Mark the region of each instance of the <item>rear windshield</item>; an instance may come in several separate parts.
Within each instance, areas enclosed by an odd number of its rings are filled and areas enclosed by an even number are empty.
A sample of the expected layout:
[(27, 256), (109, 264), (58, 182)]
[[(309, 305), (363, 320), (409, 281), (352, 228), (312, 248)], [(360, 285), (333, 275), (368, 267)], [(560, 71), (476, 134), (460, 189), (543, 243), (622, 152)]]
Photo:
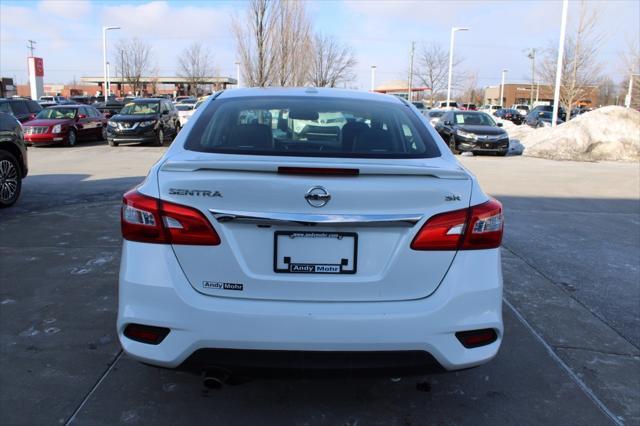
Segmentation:
[(193, 105), (185, 104), (179, 104), (175, 106), (178, 111), (188, 111), (194, 109)]
[(406, 105), (384, 102), (331, 98), (275, 97), (246, 97), (212, 101), (196, 122), (185, 145), (186, 149), (207, 152), (255, 155), (376, 158), (426, 158), (440, 156), (437, 145), (417, 116)]

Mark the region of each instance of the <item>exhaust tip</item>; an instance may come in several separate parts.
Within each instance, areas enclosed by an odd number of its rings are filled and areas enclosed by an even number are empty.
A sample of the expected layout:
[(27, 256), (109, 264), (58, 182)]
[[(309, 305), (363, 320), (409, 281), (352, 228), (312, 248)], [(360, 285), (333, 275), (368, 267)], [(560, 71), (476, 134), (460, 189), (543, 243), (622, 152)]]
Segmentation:
[(222, 388), (224, 384), (219, 378), (215, 377), (209, 377), (211, 376), (203, 378), (203, 383), (204, 387), (208, 389), (217, 390)]
[(225, 370), (219, 369), (213, 369), (211, 370), (207, 370), (203, 372), (203, 384), (205, 388), (214, 390), (221, 389), (231, 376), (230, 372)]

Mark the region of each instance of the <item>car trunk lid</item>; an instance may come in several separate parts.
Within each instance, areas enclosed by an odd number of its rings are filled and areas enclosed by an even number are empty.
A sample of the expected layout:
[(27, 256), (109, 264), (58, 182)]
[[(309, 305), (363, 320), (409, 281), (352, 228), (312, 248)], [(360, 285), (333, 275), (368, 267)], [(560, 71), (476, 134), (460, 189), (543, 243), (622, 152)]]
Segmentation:
[[(197, 208), (209, 219), (223, 242), (218, 246), (173, 245), (173, 249), (182, 268), (194, 289), (205, 294), (223, 297), (308, 301), (374, 301), (414, 299), (428, 296), (437, 288), (455, 256), (455, 251), (415, 251), (410, 248), (411, 242), (423, 223), (434, 214), (468, 207), (471, 193), (471, 179), (461, 167), (442, 159), (365, 160), (276, 157), (183, 153), (163, 164), (159, 171), (159, 190), (162, 199)], [(344, 170), (356, 170), (356, 174), (343, 174)]]

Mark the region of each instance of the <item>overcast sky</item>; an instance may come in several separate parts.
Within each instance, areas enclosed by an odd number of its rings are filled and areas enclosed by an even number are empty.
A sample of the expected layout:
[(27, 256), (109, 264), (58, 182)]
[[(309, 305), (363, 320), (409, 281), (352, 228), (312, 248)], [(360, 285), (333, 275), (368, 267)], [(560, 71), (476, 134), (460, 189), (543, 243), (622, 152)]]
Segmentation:
[[(521, 82), (530, 79), (530, 62), (525, 55), (530, 47), (547, 48), (557, 43), (559, 33), (561, 1), (337, 1), (323, 0), (306, 2), (315, 29), (333, 35), (353, 48), (358, 61), (356, 87), (368, 90), (370, 83), (370, 65), (377, 65), (376, 83), (406, 77), (411, 43), (438, 42), (448, 49), (450, 26), (470, 27), (471, 31), (457, 34), (455, 52), (464, 60), (461, 66), (465, 71), (477, 73), (480, 86), (499, 84), (502, 68), (510, 69), (506, 81)], [(20, 85), (27, 82), (27, 39), (37, 40), (35, 56), (44, 57), (45, 83), (67, 83), (82, 76), (100, 76), (102, 72), (102, 50), (101, 29), (102, 25), (118, 25), (123, 29), (109, 33), (108, 40), (111, 47), (120, 38), (139, 37), (152, 44), (155, 64), (161, 76), (177, 75), (176, 58), (184, 48), (194, 41), (204, 42), (213, 53), (216, 67), (221, 75), (235, 77), (235, 44), (230, 29), (230, 17), (244, 9), (247, 4), (240, 1), (56, 1), (16, 1), (0, 0), (0, 73), (2, 77), (14, 77)], [(605, 38), (598, 58), (605, 70), (617, 83), (625, 77), (618, 57), (628, 41), (640, 38), (640, 1), (634, 0), (587, 1), (588, 6), (599, 12), (598, 30)], [(569, 11), (570, 25), (576, 21), (580, 2), (570, 1)]]

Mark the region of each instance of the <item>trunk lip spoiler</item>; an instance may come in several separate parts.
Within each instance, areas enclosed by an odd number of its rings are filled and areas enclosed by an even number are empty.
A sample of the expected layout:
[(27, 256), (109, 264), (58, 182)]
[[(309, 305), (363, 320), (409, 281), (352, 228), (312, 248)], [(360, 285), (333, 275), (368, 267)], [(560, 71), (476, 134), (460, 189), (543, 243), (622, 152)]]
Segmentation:
[(322, 214), (296, 213), (274, 212), (254, 212), (216, 209), (208, 210), (219, 223), (226, 223), (230, 222), (260, 225), (280, 225), (291, 224), (309, 226), (320, 225), (337, 226), (400, 227), (412, 227), (423, 219), (424, 215), (420, 214)]
[(321, 163), (278, 161), (269, 162), (265, 161), (195, 161), (176, 160), (165, 162), (161, 167), (162, 171), (186, 172), (199, 171), (229, 171), (263, 173), (278, 173), (278, 167), (291, 167), (355, 168), (359, 169), (359, 175), (410, 176), (426, 176), (445, 179), (468, 180), (469, 176), (467, 171), (461, 167), (454, 169), (430, 166), (379, 164), (381, 163), (331, 162)]

